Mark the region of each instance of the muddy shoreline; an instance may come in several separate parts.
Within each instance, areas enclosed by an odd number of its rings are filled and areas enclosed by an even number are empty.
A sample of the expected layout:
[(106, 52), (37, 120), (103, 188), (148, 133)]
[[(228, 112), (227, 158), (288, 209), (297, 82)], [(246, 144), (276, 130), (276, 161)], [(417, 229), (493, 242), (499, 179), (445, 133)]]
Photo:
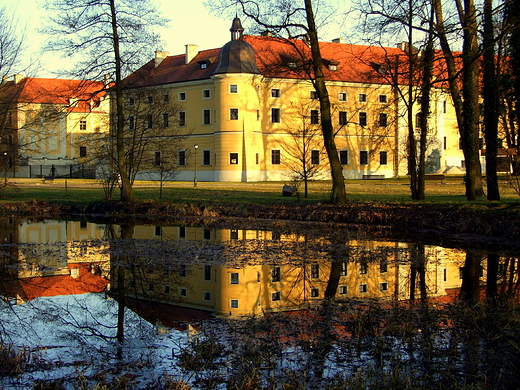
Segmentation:
[(520, 249), (520, 204), (498, 204), (484, 207), (470, 204), (464, 205), (375, 203), (352, 203), (341, 205), (324, 204), (304, 205), (263, 205), (253, 204), (247, 205), (219, 204), (212, 205), (180, 204), (161, 202), (142, 202), (124, 203), (116, 201), (95, 202), (85, 207), (65, 205), (54, 203), (33, 201), (26, 203), (8, 203), (3, 206), (0, 215), (12, 217), (22, 217), (34, 220), (55, 219), (85, 219), (92, 222), (123, 224), (150, 224), (163, 225), (180, 223), (191, 225), (202, 225), (212, 227), (225, 227), (257, 229), (274, 229), (285, 230), (301, 228), (340, 229), (369, 233), (378, 239), (390, 238), (408, 241), (422, 242), (426, 244), (448, 246), (505, 253), (517, 253)]

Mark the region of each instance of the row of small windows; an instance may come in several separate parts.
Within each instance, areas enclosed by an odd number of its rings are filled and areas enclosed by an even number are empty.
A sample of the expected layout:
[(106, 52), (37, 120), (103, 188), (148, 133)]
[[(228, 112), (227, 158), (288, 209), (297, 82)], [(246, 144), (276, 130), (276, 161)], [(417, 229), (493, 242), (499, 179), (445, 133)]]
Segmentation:
[[(151, 105), (157, 103), (157, 97), (153, 95), (150, 95), (145, 98), (147, 104)], [(187, 92), (178, 92), (177, 98), (179, 102), (183, 102), (187, 100)], [(207, 99), (211, 98), (211, 89), (203, 89), (202, 92), (202, 98)], [(165, 93), (160, 101), (162, 104), (166, 104), (170, 103), (170, 95)], [(135, 106), (137, 101), (135, 97), (128, 97), (128, 106)]]
[[(281, 151), (277, 149), (271, 151), (271, 165), (278, 165), (282, 163)], [(310, 159), (311, 164), (315, 165), (319, 165), (321, 161), (321, 150), (311, 150)], [(349, 154), (348, 150), (340, 150), (339, 155), (340, 165), (349, 165)], [(359, 163), (362, 165), (369, 165), (369, 152), (365, 150), (359, 151)], [(388, 165), (388, 151), (379, 151), (379, 165)]]
[[(348, 115), (347, 111), (338, 111), (338, 124), (341, 126), (351, 123), (355, 124), (355, 122), (349, 122)], [(271, 108), (271, 123), (281, 123), (281, 108)], [(309, 119), (311, 124), (320, 125), (320, 113), (318, 109), (310, 111)], [(363, 127), (368, 126), (368, 116), (367, 112), (358, 112), (358, 125), (363, 126)], [(388, 113), (379, 113), (378, 127), (388, 127)]]
[[(273, 88), (271, 91), (271, 98), (281, 98), (281, 90), (277, 88)], [(338, 92), (338, 100), (343, 102), (347, 101), (347, 92)], [(362, 103), (367, 103), (367, 94), (361, 92), (358, 96), (358, 101)], [(387, 103), (388, 99), (386, 94), (379, 94), (378, 99), (379, 103)], [(313, 90), (309, 94), (310, 99), (314, 100), (318, 100), (319, 98), (317, 91)]]
[[(271, 123), (281, 123), (281, 108), (271, 108)], [(182, 127), (187, 126), (187, 122), (186, 111), (179, 111), (177, 115), (177, 126)], [(211, 109), (202, 109), (202, 125), (211, 125)], [(350, 122), (346, 111), (338, 111), (338, 124), (342, 126), (352, 122)], [(316, 125), (320, 124), (320, 115), (319, 110), (310, 110), (310, 123)], [(368, 116), (366, 112), (358, 112), (358, 124), (361, 126), (368, 126)], [(378, 124), (380, 127), (384, 127), (388, 126), (388, 113), (379, 113), (379, 119)], [(144, 123), (147, 128), (154, 128), (154, 114), (147, 114), (144, 118)], [(171, 126), (170, 113), (162, 113), (162, 127), (167, 128)], [(229, 111), (229, 120), (239, 120), (239, 108), (231, 108)], [(130, 116), (128, 120), (130, 130), (134, 130), (136, 127), (136, 116)], [(86, 130), (86, 121), (80, 121), (80, 130)]]
[[(282, 162), (281, 150), (277, 149), (273, 149), (271, 152), (271, 165), (280, 165)], [(310, 159), (310, 163), (314, 165), (319, 165), (321, 162), (321, 156), (322, 152), (319, 150), (311, 150)], [(178, 150), (178, 166), (187, 166), (187, 150)], [(211, 150), (202, 150), (202, 166), (211, 166)], [(359, 151), (359, 165), (369, 165), (369, 152), (365, 150)], [(349, 154), (348, 150), (340, 150), (339, 155), (340, 165), (349, 165)], [(379, 151), (379, 165), (388, 165), (388, 151)], [(239, 164), (239, 153), (229, 153), (229, 164), (234, 165)], [(154, 153), (154, 165), (159, 166), (162, 164), (162, 154), (159, 150)], [(86, 157), (86, 149), (85, 147), (84, 152), (85, 155), (81, 155), (82, 153), (80, 148), (80, 157)], [(257, 153), (256, 164), (259, 163), (258, 155)]]

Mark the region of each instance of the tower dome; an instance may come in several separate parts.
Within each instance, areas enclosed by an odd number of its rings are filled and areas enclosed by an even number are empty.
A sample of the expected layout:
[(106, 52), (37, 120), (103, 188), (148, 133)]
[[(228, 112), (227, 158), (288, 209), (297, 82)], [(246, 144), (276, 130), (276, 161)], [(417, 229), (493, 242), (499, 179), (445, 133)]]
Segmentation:
[(258, 74), (260, 73), (256, 64), (256, 55), (254, 50), (248, 43), (243, 40), (243, 29), (239, 18), (235, 17), (230, 30), (231, 34), (231, 41), (225, 44), (220, 51), (218, 63), (216, 68), (213, 74), (236, 73), (241, 73)]

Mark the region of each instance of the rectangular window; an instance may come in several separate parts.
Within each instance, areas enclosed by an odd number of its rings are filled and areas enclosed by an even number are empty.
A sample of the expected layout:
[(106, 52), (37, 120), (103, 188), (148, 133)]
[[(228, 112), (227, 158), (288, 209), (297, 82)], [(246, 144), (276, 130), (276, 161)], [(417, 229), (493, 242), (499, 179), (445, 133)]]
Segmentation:
[(180, 277), (187, 277), (187, 268), (186, 264), (181, 264), (179, 268), (178, 273)]
[(178, 125), (179, 127), (183, 127), (186, 126), (186, 112), (184, 111), (180, 111), (179, 114), (179, 118)]
[(152, 104), (154, 103), (154, 99), (153, 96), (148, 96), (147, 99), (148, 104)]
[(359, 271), (360, 275), (364, 275), (368, 273), (368, 264), (364, 262), (359, 264), (361, 265), (360, 266)]
[(387, 95), (379, 95), (379, 102), (382, 103), (387, 103)]
[(368, 291), (367, 286), (367, 284), (360, 284), (359, 287), (359, 292), (362, 293), (366, 293)]
[(211, 124), (211, 110), (209, 109), (204, 109), (203, 112), (203, 123), (204, 125), (208, 125)]
[(317, 100), (318, 100), (318, 96), (317, 91), (310, 91), (310, 99)]
[(379, 116), (379, 126), (382, 127), (386, 127), (388, 124), (388, 117), (386, 113), (380, 113)]
[(318, 298), (319, 296), (319, 289), (317, 288), (311, 288), (310, 293), (310, 297), (313, 298)]
[(160, 237), (162, 232), (162, 227), (160, 226), (155, 226), (155, 235), (156, 237)]
[(379, 156), (379, 161), (380, 165), (387, 165), (388, 163), (388, 152), (386, 151), (380, 151)]
[(203, 277), (204, 281), (211, 281), (211, 272), (212, 268), (211, 265), (204, 265), (204, 273)]
[(275, 98), (279, 98), (281, 94), (280, 93), (280, 89), (271, 89), (271, 97)]
[(231, 108), (230, 111), (230, 117), (229, 115), (230, 120), (238, 120), (238, 109), (236, 108)]
[(273, 292), (271, 296), (271, 300), (274, 302), (275, 301), (280, 301), (281, 299), (281, 294), (278, 290), (278, 292)]
[(311, 153), (311, 164), (315, 165), (319, 165), (320, 163), (320, 151), (318, 150), (312, 150)]
[(153, 127), (153, 115), (151, 114), (147, 114), (146, 118), (147, 124), (147, 128), (149, 129)]
[(386, 273), (388, 270), (388, 264), (386, 260), (381, 260), (380, 263), (380, 273)]
[(338, 100), (343, 102), (347, 101), (347, 93), (345, 92), (340, 92), (338, 95)]
[(85, 120), (80, 120), (79, 125), (80, 130), (85, 131), (87, 130), (87, 121)]
[(348, 151), (346, 150), (340, 150), (339, 153), (339, 157), (341, 165), (348, 165), (349, 161), (348, 156)]
[(186, 92), (179, 92), (179, 101), (186, 101)]
[(212, 293), (208, 291), (204, 291), (203, 294), (203, 300), (206, 301), (211, 301), (212, 299), (211, 294)]
[(363, 165), (367, 165), (368, 163), (368, 151), (360, 151), (360, 164)]
[(179, 166), (186, 166), (186, 151), (184, 150), (180, 150), (178, 153), (178, 162)]
[(341, 267), (340, 276), (346, 276), (348, 272), (348, 266), (347, 261), (346, 263), (345, 261), (341, 263)]
[(239, 233), (238, 229), (231, 229), (230, 232), (230, 239), (233, 240), (238, 240), (239, 238)]
[(164, 104), (168, 104), (169, 102), (169, 96), (168, 94), (164, 94), (163, 97), (163, 102)]
[(230, 308), (233, 309), (238, 309), (239, 307), (239, 300), (237, 299), (231, 299), (230, 302)]
[(202, 165), (207, 166), (211, 165), (211, 151), (209, 150), (203, 150), (202, 153)]
[(443, 101), (443, 113), (446, 113), (447, 111), (447, 102), (445, 101)]
[(367, 113), (365, 112), (360, 112), (359, 115), (359, 125), (362, 126), (367, 126)]
[(238, 93), (238, 85), (234, 84), (231, 84), (229, 87), (229, 93), (234, 94)]
[(447, 137), (445, 137), (447, 136), (443, 137), (443, 150), (446, 150), (447, 148)]
[(168, 128), (169, 126), (169, 114), (167, 113), (163, 113), (163, 126), (164, 128)]
[(160, 151), (156, 151), (154, 154), (154, 165), (156, 166), (160, 166), (161, 164), (161, 153)]
[(280, 110), (279, 108), (272, 108), (271, 111), (271, 123), (280, 123), (281, 119)]
[(129, 106), (134, 106), (135, 104), (135, 98), (131, 97), (133, 98), (129, 98), (128, 101)]
[(316, 279), (318, 279), (320, 275), (320, 271), (319, 264), (311, 264), (310, 273), (311, 278)]
[(211, 238), (211, 229), (207, 228), (204, 228), (203, 233), (203, 238), (206, 240), (210, 240)]
[(339, 125), (346, 125), (348, 122), (347, 116), (347, 112), (345, 111), (339, 111)]
[(87, 147), (85, 146), (80, 146), (79, 151), (79, 156), (82, 157), (87, 157)]
[(367, 95), (365, 94), (359, 94), (359, 102), (367, 102)]
[(234, 165), (238, 164), (238, 153), (230, 153), (230, 164)]
[(319, 124), (319, 111), (317, 110), (311, 110), (310, 115), (310, 120), (311, 124)]
[(276, 282), (280, 282), (281, 280), (281, 268), (279, 267), (273, 267), (271, 271), (271, 280), (273, 283)]
[(187, 297), (187, 288), (183, 287), (182, 287), (180, 288), (179, 289), (179, 295), (182, 297)]
[(206, 89), (202, 91), (202, 95), (203, 99), (209, 99), (211, 97), (211, 93), (209, 89)]
[(280, 150), (272, 150), (271, 153), (271, 164), (276, 165), (280, 164), (281, 162), (281, 154)]
[(130, 116), (129, 119), (129, 128), (130, 130), (134, 130), (135, 128), (135, 118), (134, 116)]
[(338, 287), (338, 291), (340, 295), (346, 295), (347, 293), (347, 286), (346, 286), (343, 285)]
[(256, 153), (255, 156), (255, 162), (257, 166), (259, 163), (259, 153)]
[(380, 290), (381, 291), (387, 291), (388, 289), (388, 283), (386, 282), (382, 282), (382, 284), (381, 282), (379, 286)]
[(182, 226), (178, 228), (178, 237), (181, 238), (185, 238), (186, 236), (186, 227)]
[(230, 276), (230, 284), (239, 284), (239, 273), (231, 273)]

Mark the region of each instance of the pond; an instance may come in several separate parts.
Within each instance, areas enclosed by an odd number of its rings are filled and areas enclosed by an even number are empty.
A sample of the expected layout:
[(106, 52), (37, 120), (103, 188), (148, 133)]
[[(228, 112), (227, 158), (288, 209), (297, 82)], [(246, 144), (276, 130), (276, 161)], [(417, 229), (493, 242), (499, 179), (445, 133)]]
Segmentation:
[(181, 226), (115, 225), (78, 221), (39, 221), (3, 217), (0, 221), (0, 293), (3, 298), (0, 304), (0, 387), (8, 389), (58, 388), (65, 389), (119, 388), (124, 389), (372, 389), (483, 388), (518, 388), (520, 355), (520, 319), (518, 303), (520, 253), (472, 250), (389, 239), (369, 231), (341, 228), (292, 228), (285, 225), (257, 230), (253, 220), (250, 228), (186, 224)]

